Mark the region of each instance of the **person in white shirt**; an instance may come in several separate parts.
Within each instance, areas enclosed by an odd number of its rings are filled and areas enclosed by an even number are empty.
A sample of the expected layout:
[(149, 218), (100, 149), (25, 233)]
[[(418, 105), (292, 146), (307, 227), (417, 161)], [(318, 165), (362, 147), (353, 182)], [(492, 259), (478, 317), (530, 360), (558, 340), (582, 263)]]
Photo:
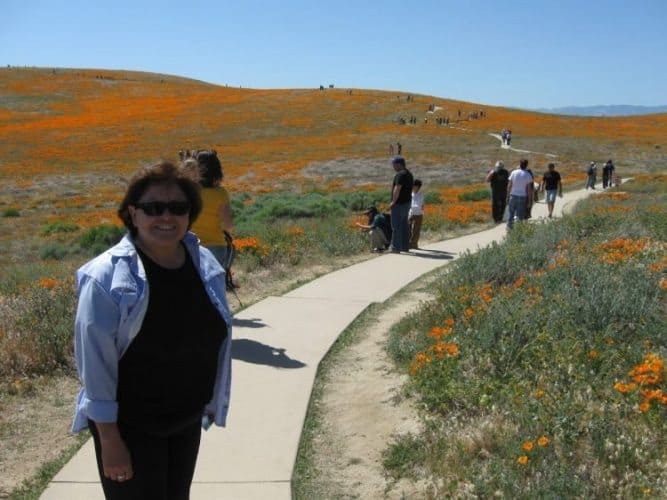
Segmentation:
[(522, 159), (518, 168), (512, 171), (509, 178), (508, 189), (508, 214), (507, 225), (508, 229), (512, 229), (515, 215), (520, 220), (526, 219), (526, 203), (528, 199), (532, 199), (533, 193), (533, 177), (527, 170), (528, 160)]
[(410, 234), (410, 249), (419, 249), (418, 245), (423, 218), (424, 211), (424, 195), (420, 190), (423, 182), (419, 179), (415, 179), (413, 184), (411, 205), (408, 217)]

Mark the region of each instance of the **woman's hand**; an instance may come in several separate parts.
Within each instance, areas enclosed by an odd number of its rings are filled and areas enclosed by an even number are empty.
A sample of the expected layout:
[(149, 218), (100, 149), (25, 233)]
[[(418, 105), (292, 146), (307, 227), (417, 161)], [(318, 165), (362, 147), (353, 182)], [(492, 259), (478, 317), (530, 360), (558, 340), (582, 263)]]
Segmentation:
[(133, 471), (130, 453), (118, 430), (116, 423), (95, 423), (100, 436), (101, 454), (104, 476), (109, 479), (114, 481), (123, 482), (132, 479), (133, 475)]

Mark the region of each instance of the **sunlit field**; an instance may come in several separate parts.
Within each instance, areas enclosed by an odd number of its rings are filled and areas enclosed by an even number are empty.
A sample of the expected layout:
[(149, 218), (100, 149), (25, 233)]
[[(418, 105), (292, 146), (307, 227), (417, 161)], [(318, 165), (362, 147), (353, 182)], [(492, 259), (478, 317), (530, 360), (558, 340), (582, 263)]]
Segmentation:
[[(492, 480), (495, 489), (520, 480), (537, 493), (538, 471), (575, 470), (582, 462), (561, 455), (585, 450), (600, 467), (605, 440), (581, 441), (582, 415), (596, 422), (600, 412), (614, 411), (614, 425), (636, 424), (627, 444), (637, 449), (664, 416), (662, 396), (660, 383), (641, 388), (630, 373), (639, 365), (665, 359), (664, 344), (657, 341), (659, 329), (646, 330), (647, 321), (664, 310), (664, 255), (664, 177), (658, 176), (667, 166), (667, 114), (612, 118), (564, 117), (399, 92), (328, 88), (265, 90), (224, 87), (172, 76), (120, 71), (30, 68), (2, 68), (0, 76), (0, 411), (11, 398), (31, 398), (43, 377), (73, 375), (71, 337), (75, 300), (73, 273), (78, 266), (117, 241), (124, 233), (115, 213), (129, 177), (138, 167), (164, 159), (176, 160), (180, 149), (216, 149), (224, 166), (225, 185), (232, 196), (237, 254), (235, 268), (242, 298), (261, 299), (263, 285), (289, 277), (296, 284), (304, 271), (366, 257), (369, 242), (354, 224), (367, 221), (362, 211), (372, 203), (386, 210), (393, 171), (388, 160), (400, 144), (410, 170), (423, 181), (426, 204), (423, 240), (434, 240), (491, 226), (489, 192), (483, 178), (498, 159), (511, 169), (525, 156), (538, 179), (549, 161), (556, 161), (566, 190), (583, 188), (586, 164), (614, 159), (618, 175), (640, 177), (630, 192), (592, 199), (575, 217), (549, 236), (541, 226), (515, 231), (506, 258), (517, 256), (521, 245), (539, 248), (528, 268), (514, 261), (496, 276), (485, 265), (459, 266), (454, 276), (459, 280), (433, 309), (432, 323), (411, 334), (409, 343), (395, 346), (397, 359), (411, 372), (426, 406), (445, 426), (450, 415), (442, 409), (451, 402), (461, 416), (477, 405), (492, 430), (488, 438), (502, 475)], [(647, 294), (640, 311), (610, 309), (614, 319), (607, 330), (596, 315), (594, 334), (566, 352), (577, 354), (573, 370), (593, 371), (596, 377), (589, 390), (597, 399), (568, 400), (574, 421), (549, 412), (567, 381), (568, 364), (539, 376), (530, 363), (549, 364), (547, 356), (512, 343), (494, 353), (503, 359), (484, 359), (484, 348), (495, 334), (489, 313), (509, 304), (528, 308), (535, 313), (516, 319), (527, 329), (547, 302), (565, 307), (572, 289), (609, 292), (623, 280), (631, 278)], [(500, 382), (475, 381), (466, 395), (456, 379), (443, 385), (437, 377), (471, 367), (470, 352), (511, 379), (497, 403), (488, 397)], [(500, 142), (489, 134), (511, 127), (515, 151), (500, 148)], [(567, 326), (583, 325), (578, 307), (568, 311)], [(522, 404), (518, 420), (504, 413), (516, 400)], [(433, 451), (437, 460), (451, 461), (450, 449)], [(486, 334), (478, 343), (468, 330), (478, 328)], [(472, 474), (477, 464), (451, 464)], [(532, 441), (533, 454), (520, 450), (523, 442)], [(641, 482), (632, 481), (626, 490), (635, 495)], [(538, 320), (545, 341), (557, 344)], [(655, 473), (646, 471), (646, 483), (654, 484)], [(599, 485), (615, 477), (599, 473)], [(529, 409), (540, 418), (529, 426)], [(0, 416), (0, 433), (11, 433)], [(450, 488), (447, 474), (437, 487)], [(581, 330), (561, 330), (568, 338)], [(487, 252), (477, 259), (497, 259)], [(638, 216), (647, 222), (633, 228)], [(415, 116), (415, 125), (400, 121)], [(595, 288), (586, 281), (595, 274)], [(653, 464), (652, 450), (644, 458)]]

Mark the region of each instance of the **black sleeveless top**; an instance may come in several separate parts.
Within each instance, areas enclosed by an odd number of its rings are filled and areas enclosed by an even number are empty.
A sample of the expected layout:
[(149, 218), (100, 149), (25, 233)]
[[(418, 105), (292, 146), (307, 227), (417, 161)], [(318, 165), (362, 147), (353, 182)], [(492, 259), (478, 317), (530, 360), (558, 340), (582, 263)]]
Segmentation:
[(219, 350), (227, 334), (227, 328), (223, 318), (211, 302), (200, 277), (187, 251), (184, 265), (178, 269), (165, 269), (154, 262), (146, 255), (137, 249), (147, 274), (149, 297), (147, 311), (140, 330), (120, 360), (118, 367), (117, 401), (119, 405), (118, 416), (119, 421), (150, 433), (160, 434), (173, 432), (201, 418), (204, 406), (211, 400), (216, 376)]

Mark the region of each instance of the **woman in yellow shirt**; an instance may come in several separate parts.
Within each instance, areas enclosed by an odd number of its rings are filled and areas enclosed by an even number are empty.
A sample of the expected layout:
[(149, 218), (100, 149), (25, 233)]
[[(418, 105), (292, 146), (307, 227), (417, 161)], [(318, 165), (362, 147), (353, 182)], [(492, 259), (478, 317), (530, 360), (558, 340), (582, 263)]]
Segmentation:
[[(223, 179), (223, 173), (220, 161), (215, 151), (198, 151), (193, 155), (200, 173), (201, 194), (203, 202), (203, 210), (191, 230), (199, 237), (201, 244), (209, 248), (223, 267), (228, 267), (224, 264), (229, 252), (228, 243), (224, 232), (231, 234), (233, 227), (233, 220), (229, 194), (221, 184)], [(186, 160), (186, 165), (190, 160)]]

